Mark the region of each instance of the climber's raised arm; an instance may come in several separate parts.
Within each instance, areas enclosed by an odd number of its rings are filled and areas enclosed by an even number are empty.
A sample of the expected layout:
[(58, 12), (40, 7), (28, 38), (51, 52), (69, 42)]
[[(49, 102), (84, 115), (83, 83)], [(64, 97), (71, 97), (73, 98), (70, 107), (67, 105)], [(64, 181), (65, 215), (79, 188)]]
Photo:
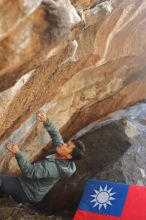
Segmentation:
[(53, 143), (53, 147), (55, 147), (59, 145), (64, 144), (63, 138), (62, 137), (59, 131), (59, 130), (50, 119), (49, 120), (45, 112), (44, 111), (40, 111), (37, 113), (37, 117), (38, 121), (43, 122), (44, 127), (45, 127), (49, 134), (51, 138)]
[(48, 177), (53, 178), (58, 178), (59, 176), (59, 169), (56, 164), (52, 161), (52, 164), (50, 161), (50, 165), (47, 167), (46, 168), (43, 164), (42, 166), (42, 162), (39, 162), (32, 164), (28, 161), (25, 158), (23, 154), (19, 149), (18, 145), (11, 142), (6, 145), (6, 146), (9, 151), (14, 155), (16, 159), (20, 169), (22, 172), (23, 176), (29, 178), (29, 179), (33, 179), (48, 178)]

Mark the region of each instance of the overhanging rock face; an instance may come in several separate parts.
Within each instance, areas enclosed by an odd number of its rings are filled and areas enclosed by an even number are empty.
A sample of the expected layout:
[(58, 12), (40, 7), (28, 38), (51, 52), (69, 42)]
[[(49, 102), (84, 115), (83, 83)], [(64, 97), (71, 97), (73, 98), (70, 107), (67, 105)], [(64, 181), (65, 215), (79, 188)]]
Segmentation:
[(65, 0), (51, 1), (47, 0), (43, 1), (25, 0), (16, 1), (12, 0), (0, 1), (0, 16), (1, 20), (0, 33), (0, 141), (0, 168), (1, 172), (10, 172), (15, 170), (17, 166), (15, 160), (12, 156), (7, 154), (5, 148), (5, 144), (10, 140), (17, 142), (20, 146), (22, 150), (26, 152), (26, 158), (33, 160), (39, 157), (49, 140), (47, 133), (43, 130), (42, 126), (36, 122), (35, 114), (38, 109), (43, 108), (61, 130), (63, 136), (66, 141), (86, 126), (95, 121), (99, 120), (118, 109), (122, 109), (143, 99), (146, 97), (146, 43), (145, 39), (146, 33), (146, 4), (145, 0), (137, 0), (83, 1), (73, 1)]

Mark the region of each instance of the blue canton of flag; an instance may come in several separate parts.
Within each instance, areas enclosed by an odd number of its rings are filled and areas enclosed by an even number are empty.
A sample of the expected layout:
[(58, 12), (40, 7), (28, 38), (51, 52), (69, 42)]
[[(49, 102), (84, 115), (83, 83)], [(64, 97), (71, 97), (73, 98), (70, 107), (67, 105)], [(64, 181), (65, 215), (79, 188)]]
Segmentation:
[(97, 213), (115, 216), (121, 216), (124, 205), (127, 195), (129, 187), (130, 186), (126, 184), (122, 184), (103, 181), (102, 181), (91, 180), (87, 181), (86, 187), (79, 205), (78, 209), (87, 211)]

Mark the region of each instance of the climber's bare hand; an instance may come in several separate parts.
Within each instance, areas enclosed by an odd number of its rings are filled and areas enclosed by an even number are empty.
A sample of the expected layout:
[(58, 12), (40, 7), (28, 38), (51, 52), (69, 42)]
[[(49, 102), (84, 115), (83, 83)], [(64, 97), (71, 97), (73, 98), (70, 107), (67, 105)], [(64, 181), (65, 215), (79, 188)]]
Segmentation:
[(16, 154), (20, 152), (20, 150), (17, 144), (15, 144), (11, 142), (6, 145), (6, 146), (9, 151), (14, 154)]
[(43, 111), (38, 111), (37, 116), (37, 120), (44, 123), (45, 122), (47, 121), (47, 116), (45, 112)]

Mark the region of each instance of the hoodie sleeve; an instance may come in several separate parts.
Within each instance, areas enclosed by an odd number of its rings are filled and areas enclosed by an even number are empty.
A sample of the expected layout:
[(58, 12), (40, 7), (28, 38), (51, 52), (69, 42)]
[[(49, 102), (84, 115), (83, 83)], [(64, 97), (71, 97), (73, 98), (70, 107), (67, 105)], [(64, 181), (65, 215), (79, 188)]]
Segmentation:
[(55, 147), (59, 145), (64, 143), (63, 139), (59, 131), (59, 130), (49, 118), (45, 123), (43, 123), (44, 126), (48, 132), (51, 138), (53, 143), (53, 147)]
[(20, 152), (16, 154), (15, 157), (22, 172), (23, 176), (24, 176), (30, 179), (35, 179), (46, 178), (50, 177), (51, 178), (55, 178), (55, 179), (60, 177), (60, 174), (57, 166), (55, 162), (51, 161), (50, 161), (48, 165), (46, 167), (45, 163), (41, 163), (41, 161), (37, 163), (32, 164), (25, 159), (22, 152)]

